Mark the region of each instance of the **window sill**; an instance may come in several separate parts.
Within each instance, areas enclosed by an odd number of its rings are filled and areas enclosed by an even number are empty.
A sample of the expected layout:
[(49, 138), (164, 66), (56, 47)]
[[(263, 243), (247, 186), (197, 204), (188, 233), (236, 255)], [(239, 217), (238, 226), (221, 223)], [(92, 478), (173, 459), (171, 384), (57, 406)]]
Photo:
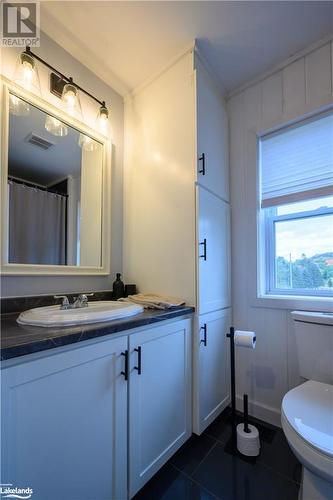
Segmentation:
[(313, 297), (295, 296), (273, 295), (263, 295), (252, 299), (251, 304), (252, 307), (259, 307), (283, 309), (297, 309), (307, 311), (320, 311), (324, 312), (326, 311), (331, 312), (333, 309), (333, 299), (326, 297)]

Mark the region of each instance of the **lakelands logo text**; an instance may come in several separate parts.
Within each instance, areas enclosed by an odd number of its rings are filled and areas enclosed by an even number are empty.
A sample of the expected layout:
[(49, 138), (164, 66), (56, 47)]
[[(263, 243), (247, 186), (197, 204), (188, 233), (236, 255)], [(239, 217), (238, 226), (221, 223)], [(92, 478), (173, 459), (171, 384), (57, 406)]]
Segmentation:
[(9, 47), (40, 46), (40, 30), (39, 26), (40, 16), (40, 7), (39, 2), (21, 2), (11, 1), (10, 3), (6, 2), (1, 2), (1, 45)]
[(0, 491), (1, 499), (7, 498), (10, 499), (30, 499), (32, 496), (33, 492), (32, 488), (28, 487), (23, 488), (15, 487), (14, 488), (12, 484), (0, 484)]

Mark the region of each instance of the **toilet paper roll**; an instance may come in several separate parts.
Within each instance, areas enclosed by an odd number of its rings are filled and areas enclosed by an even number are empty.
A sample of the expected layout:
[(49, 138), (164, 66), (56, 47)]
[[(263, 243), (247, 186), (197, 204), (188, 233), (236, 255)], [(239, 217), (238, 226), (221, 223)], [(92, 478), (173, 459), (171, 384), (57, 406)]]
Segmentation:
[(234, 336), (234, 341), (235, 345), (249, 348), (254, 349), (256, 344), (256, 337), (255, 332), (247, 331), (236, 330)]
[(248, 425), (250, 432), (248, 433), (244, 431), (244, 423), (242, 423), (237, 425), (237, 447), (238, 451), (244, 455), (249, 456), (258, 456), (260, 451), (260, 447), (259, 434), (258, 429), (254, 426), (250, 424)]

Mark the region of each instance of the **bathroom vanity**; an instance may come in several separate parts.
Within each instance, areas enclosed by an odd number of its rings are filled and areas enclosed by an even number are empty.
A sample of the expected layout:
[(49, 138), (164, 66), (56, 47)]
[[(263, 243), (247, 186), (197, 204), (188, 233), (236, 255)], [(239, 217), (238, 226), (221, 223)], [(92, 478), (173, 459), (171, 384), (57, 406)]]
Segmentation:
[(16, 314), (4, 315), (2, 330), (3, 335), (2, 354), (5, 359), (2, 363), (2, 482), (12, 483), (19, 487), (32, 487), (35, 500), (87, 500), (96, 499), (103, 500), (131, 498), (157, 471), (192, 434), (191, 376), (192, 308), (181, 307), (166, 311), (150, 311), (132, 317), (105, 323), (55, 329), (15, 325)]

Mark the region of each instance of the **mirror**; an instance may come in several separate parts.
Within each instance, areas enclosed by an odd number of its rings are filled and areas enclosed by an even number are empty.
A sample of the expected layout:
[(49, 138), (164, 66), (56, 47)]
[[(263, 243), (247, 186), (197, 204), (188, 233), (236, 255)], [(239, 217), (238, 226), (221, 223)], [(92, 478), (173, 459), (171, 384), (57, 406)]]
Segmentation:
[(7, 221), (7, 264), (55, 266), (102, 267), (103, 208), (103, 164), (104, 144), (80, 130), (75, 128), (53, 114), (10, 92), (8, 96), (9, 105), (8, 124)]

